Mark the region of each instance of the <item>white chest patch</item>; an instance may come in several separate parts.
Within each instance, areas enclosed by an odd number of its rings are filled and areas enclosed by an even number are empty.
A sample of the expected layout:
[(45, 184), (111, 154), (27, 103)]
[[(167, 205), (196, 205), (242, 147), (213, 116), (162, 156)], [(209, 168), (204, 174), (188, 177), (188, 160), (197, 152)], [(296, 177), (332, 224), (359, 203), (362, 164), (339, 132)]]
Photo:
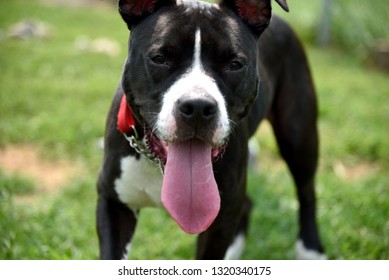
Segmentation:
[(162, 207), (161, 198), (162, 175), (159, 168), (144, 158), (138, 160), (132, 156), (121, 158), (121, 176), (115, 180), (115, 189), (121, 201), (132, 209), (137, 209), (145, 207)]

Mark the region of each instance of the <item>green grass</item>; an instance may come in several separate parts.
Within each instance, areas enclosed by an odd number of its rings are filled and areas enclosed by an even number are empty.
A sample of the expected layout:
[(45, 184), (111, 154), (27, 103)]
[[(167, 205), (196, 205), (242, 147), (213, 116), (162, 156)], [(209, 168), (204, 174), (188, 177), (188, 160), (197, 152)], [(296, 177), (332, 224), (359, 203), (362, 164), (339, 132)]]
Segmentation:
[[(95, 182), (102, 154), (95, 143), (103, 133), (106, 114), (120, 75), (125, 55), (128, 32), (114, 8), (76, 8), (49, 6), (32, 1), (1, 1), (0, 29), (6, 30), (11, 24), (26, 18), (41, 20), (52, 28), (52, 36), (46, 39), (12, 40), (3, 37), (0, 42), (0, 146), (27, 144), (41, 147), (42, 156), (51, 160), (64, 159), (81, 162), (83, 167), (83, 176), (69, 180), (58, 192), (38, 194), (37, 182), (21, 174), (12, 174), (0, 169), (0, 259), (95, 259), (98, 255), (97, 236), (95, 230), (95, 209), (96, 201)], [(366, 67), (351, 55), (338, 50), (324, 50), (308, 45), (307, 47), (320, 103), (320, 122), (321, 156), (317, 184), (319, 203), (319, 221), (321, 232), (329, 257), (333, 259), (389, 259), (389, 190), (388, 185), (389, 149), (387, 144), (389, 116), (389, 84), (387, 75)], [(251, 172), (249, 176), (249, 192), (255, 204), (247, 246), (243, 259), (294, 259), (293, 247), (297, 233), (297, 206), (293, 184), (284, 164), (279, 158), (274, 139), (267, 124), (256, 134), (261, 147), (259, 173)], [(131, 259), (187, 259), (193, 257), (195, 237), (184, 234), (165, 212), (154, 209), (142, 210), (140, 222), (134, 239)], [(105, 37), (118, 42), (122, 48), (120, 54), (114, 57), (77, 50), (73, 44), (81, 35), (93, 39)], [(294, 3), (290, 2), (292, 12), (287, 18), (306, 39), (304, 19), (312, 17), (307, 8), (293, 9)], [(26, 197), (34, 193), (34, 203), (21, 203), (17, 198)], [(297, 7), (303, 7), (302, 1), (295, 1)]]
[[(343, 0), (339, 1), (331, 1), (330, 12), (328, 16), (329, 36), (328, 44), (342, 48), (362, 59), (369, 59), (371, 51), (379, 41), (383, 41), (387, 42), (389, 39), (389, 30), (386, 26), (386, 22), (389, 15), (388, 4), (386, 0), (376, 0), (372, 6), (370, 2), (362, 0)], [(289, 1), (290, 10), (289, 14), (284, 13), (279, 6), (275, 4), (273, 6), (275, 11), (280, 14), (294, 26), (299, 26), (299, 32), (301, 37), (310, 42), (316, 42), (320, 27), (323, 22), (324, 12), (324, 3), (327, 1), (319, 0), (312, 0), (308, 2), (300, 1)]]

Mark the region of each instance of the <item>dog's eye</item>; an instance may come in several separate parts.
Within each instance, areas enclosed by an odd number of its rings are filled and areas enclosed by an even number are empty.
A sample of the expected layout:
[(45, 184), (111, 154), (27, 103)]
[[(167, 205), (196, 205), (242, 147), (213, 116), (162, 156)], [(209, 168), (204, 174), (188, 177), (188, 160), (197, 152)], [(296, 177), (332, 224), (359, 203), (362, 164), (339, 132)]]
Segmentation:
[(243, 64), (240, 62), (236, 60), (233, 61), (228, 65), (227, 70), (230, 71), (237, 71), (241, 69), (242, 67), (243, 69)]
[(153, 55), (150, 59), (156, 64), (161, 65), (166, 65), (167, 63), (165, 58), (161, 55), (156, 55), (154, 57)]

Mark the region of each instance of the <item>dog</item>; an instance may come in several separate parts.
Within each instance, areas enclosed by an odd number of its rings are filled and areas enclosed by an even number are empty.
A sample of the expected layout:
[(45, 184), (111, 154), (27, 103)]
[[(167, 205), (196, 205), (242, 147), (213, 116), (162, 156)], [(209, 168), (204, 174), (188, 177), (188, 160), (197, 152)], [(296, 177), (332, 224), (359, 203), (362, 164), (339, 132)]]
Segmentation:
[[(117, 89), (107, 118), (103, 160), (98, 180), (97, 226), (101, 259), (120, 259), (128, 257), (139, 211), (144, 207), (163, 207), (185, 232), (198, 235), (196, 259), (237, 259), (242, 252), (248, 228), (251, 202), (246, 193), (248, 142), (262, 120), (267, 118), (273, 127), (281, 155), (288, 165), (296, 185), (299, 204), (299, 231), (296, 244), (298, 258), (326, 258), (318, 233), (314, 184), (318, 157), (317, 102), (308, 64), (302, 46), (288, 25), (278, 17), (272, 16), (271, 0), (222, 0), (218, 5), (188, 0), (120, 0), (118, 4), (120, 14), (131, 33), (120, 85)], [(275, 0), (283, 9), (288, 11), (286, 0)]]

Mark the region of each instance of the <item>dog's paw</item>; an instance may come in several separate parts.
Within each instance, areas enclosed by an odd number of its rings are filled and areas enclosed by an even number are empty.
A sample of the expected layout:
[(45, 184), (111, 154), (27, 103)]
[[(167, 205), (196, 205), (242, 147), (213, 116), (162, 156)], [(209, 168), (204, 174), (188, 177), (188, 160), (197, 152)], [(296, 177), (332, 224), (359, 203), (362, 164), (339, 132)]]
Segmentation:
[(295, 248), (296, 252), (296, 256), (298, 260), (326, 260), (327, 258), (327, 256), (326, 255), (322, 253), (311, 249), (307, 249), (304, 245), (301, 239), (296, 242)]

